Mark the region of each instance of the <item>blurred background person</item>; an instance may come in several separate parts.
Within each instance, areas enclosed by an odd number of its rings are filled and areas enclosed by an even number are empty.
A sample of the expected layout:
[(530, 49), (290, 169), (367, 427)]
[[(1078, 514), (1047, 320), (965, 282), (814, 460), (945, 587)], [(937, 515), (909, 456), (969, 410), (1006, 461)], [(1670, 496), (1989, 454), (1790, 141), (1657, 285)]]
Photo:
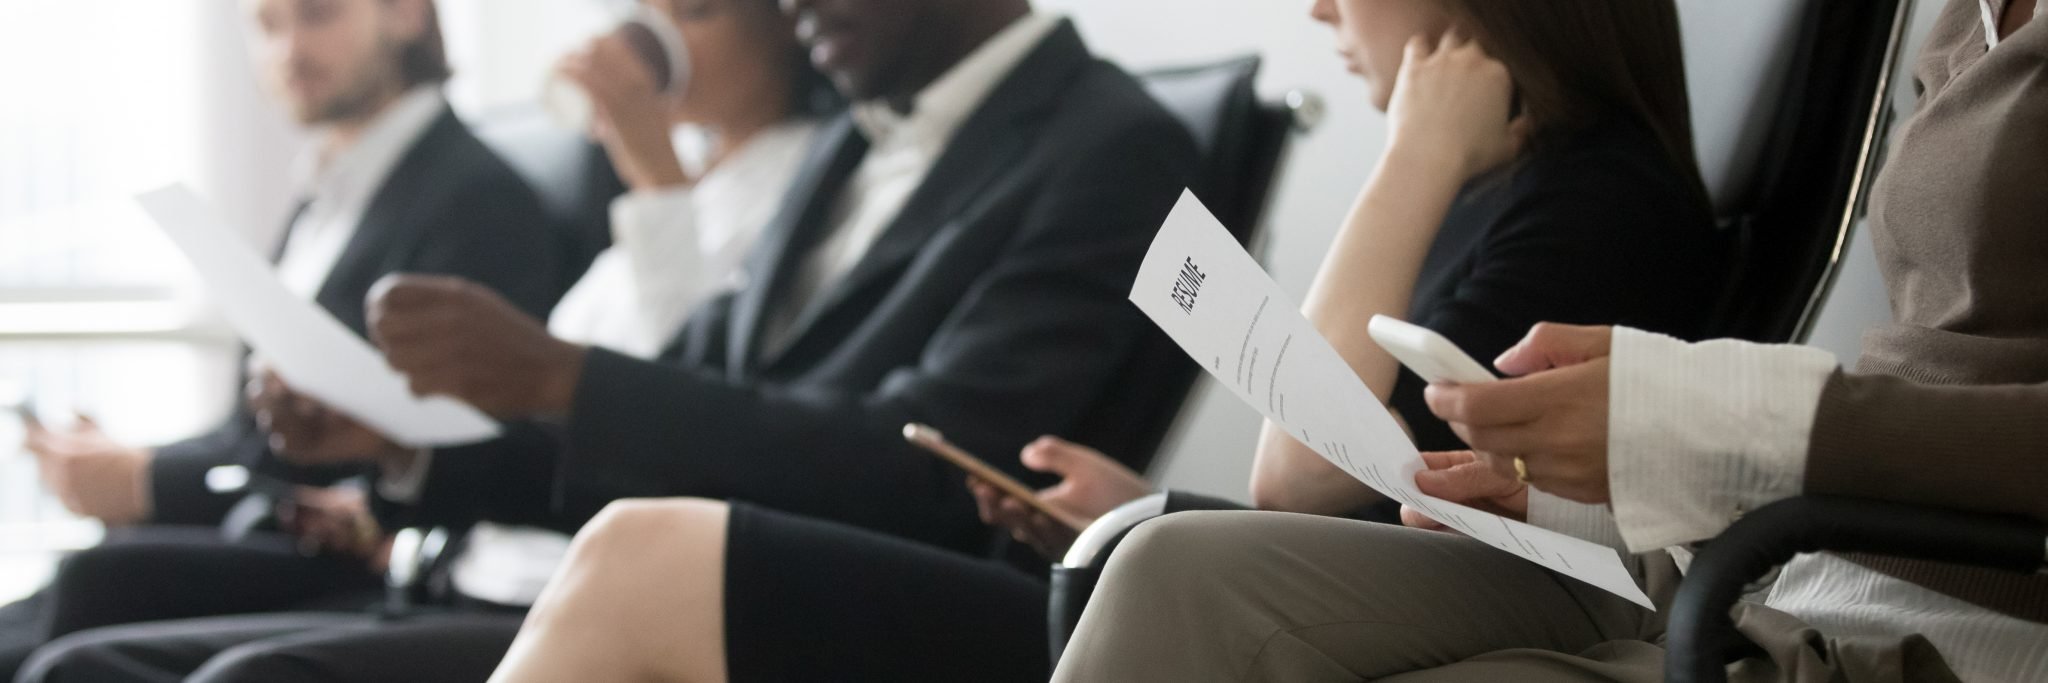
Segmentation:
[[(844, 107), (842, 98), (810, 63), (774, 0), (645, 0), (649, 19), (669, 22), (682, 38), (693, 73), (680, 91), (662, 92), (653, 70), (620, 31), (597, 36), (561, 60), (556, 71), (589, 95), (594, 106), (592, 131), (630, 191), (611, 203), (612, 246), (602, 252), (548, 318), (551, 334), (651, 358), (696, 305), (735, 286), (745, 255), (778, 209), (822, 119)], [(262, 667), (311, 659), (338, 679), (387, 681), (479, 678), (493, 667), (569, 542), (567, 536), (544, 528), (483, 521), (468, 530), (452, 563), (450, 604), (421, 605), (421, 613), (394, 620), (320, 613), (246, 615), (168, 622), (78, 635), (50, 648), (55, 654), (25, 677), (34, 680), (181, 680), (224, 650), (239, 646), (239, 657), (215, 661), (201, 678), (271, 680), (283, 675)], [(358, 504), (352, 519), (307, 521), (308, 531), (350, 546), (359, 535), (345, 531), (404, 523), (405, 508), (427, 494), (418, 477), (385, 476), (376, 490), (382, 522)], [(381, 553), (383, 529), (366, 554)]]
[[(372, 283), (392, 272), (432, 272), (467, 277), (498, 292), (523, 311), (546, 312), (559, 297), (557, 240), (532, 190), (457, 119), (440, 90), (449, 73), (435, 7), (427, 0), (245, 0), (242, 5), (253, 28), (252, 55), (281, 106), (314, 136), (297, 167), (297, 203), (282, 242), (273, 253), (279, 276), (290, 290), (315, 302), (359, 335), (366, 333), (365, 299)], [(254, 530), (270, 511), (264, 502), (228, 521), (241, 494), (209, 490), (206, 473), (219, 465), (241, 465), (269, 476), (324, 483), (362, 472), (362, 468), (296, 468), (277, 461), (251, 410), (238, 400), (226, 421), (205, 435), (152, 449), (118, 443), (87, 418), (68, 428), (30, 427), (27, 441), (52, 492), (76, 513), (101, 520), (112, 529), (105, 543), (67, 559), (49, 588), (0, 610), (1, 670), (11, 673), (32, 647), (53, 636), (101, 625), (285, 607), (358, 607), (381, 586), (359, 556), (301, 556), (295, 539)], [(318, 507), (348, 503), (322, 497)]]

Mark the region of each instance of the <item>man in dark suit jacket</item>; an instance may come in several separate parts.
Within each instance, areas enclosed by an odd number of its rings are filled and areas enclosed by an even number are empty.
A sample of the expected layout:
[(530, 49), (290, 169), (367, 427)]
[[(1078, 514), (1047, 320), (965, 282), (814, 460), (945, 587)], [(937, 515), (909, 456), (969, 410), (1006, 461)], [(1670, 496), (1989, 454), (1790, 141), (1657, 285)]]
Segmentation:
[[(311, 12), (293, 2), (250, 2), (264, 37), (258, 56), (296, 120), (319, 131), (307, 190), (277, 253), (281, 277), (359, 335), (367, 332), (365, 301), (372, 283), (393, 272), (443, 273), (472, 279), (498, 292), (520, 310), (541, 315), (560, 294), (560, 241), (531, 189), (458, 120), (438, 91), (448, 74), (432, 5), (425, 1), (351, 0)], [(283, 479), (319, 484), (360, 472), (360, 467), (321, 470), (284, 466), (269, 452), (267, 435), (245, 404), (237, 400), (225, 422), (204, 435), (150, 450), (118, 445), (93, 427), (36, 433), (30, 441), (44, 468), (63, 469), (58, 494), (79, 513), (100, 518), (111, 526), (107, 542), (68, 558), (49, 589), (0, 611), (0, 677), (11, 677), (29, 650), (54, 636), (90, 627), (144, 620), (325, 605), (360, 609), (382, 584), (360, 557), (303, 557), (290, 537), (260, 533), (227, 543), (216, 529), (243, 496), (210, 489), (206, 475), (217, 466), (237, 465)], [(270, 512), (261, 500), (245, 505), (244, 525)]]
[[(292, 457), (385, 461), (387, 477), (424, 483), (410, 500), (383, 502), (415, 524), (458, 524), (481, 518), (574, 530), (610, 500), (631, 496), (684, 495), (736, 499), (847, 523), (974, 554), (990, 542), (956, 469), (903, 443), (900, 428), (911, 420), (935, 425), (964, 447), (987, 454), (1010, 452), (1041, 434), (1067, 432), (1106, 395), (1150, 327), (1125, 298), (1150, 239), (1193, 173), (1196, 152), (1184, 129), (1121, 70), (1093, 58), (1070, 23), (1030, 13), (1023, 0), (842, 0), (836, 18), (877, 24), (852, 33), (899, 38), (851, 46), (830, 26), (812, 26), (813, 55), (859, 105), (828, 127), (750, 263), (748, 284), (696, 311), (660, 360), (648, 362), (561, 342), (487, 292), (451, 278), (405, 278), (372, 304), (372, 333), (420, 393), (449, 393), (510, 421), (505, 438), (421, 455), (390, 447), (356, 451), (360, 430), (329, 414), (309, 425), (279, 414), (275, 427)], [(56, 668), (83, 676), (128, 664), (188, 658), (197, 650), (236, 648), (196, 680), (225, 681), (316, 671), (333, 680), (481, 679), (511, 640), (519, 619), (438, 615), (377, 626), (253, 619), (79, 643)], [(858, 49), (866, 70), (831, 68)], [(1026, 475), (1014, 461), (996, 458), (993, 464)]]

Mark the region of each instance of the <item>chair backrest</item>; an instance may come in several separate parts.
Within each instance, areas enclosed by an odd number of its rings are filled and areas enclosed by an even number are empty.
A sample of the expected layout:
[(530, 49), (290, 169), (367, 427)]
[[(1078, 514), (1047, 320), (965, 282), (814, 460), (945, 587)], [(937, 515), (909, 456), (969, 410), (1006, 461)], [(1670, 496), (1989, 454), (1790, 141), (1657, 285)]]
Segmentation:
[(1892, 56), (1904, 23), (1901, 0), (1678, 0), (1684, 30), (1696, 136), (1702, 169), (1719, 220), (1731, 234), (1733, 275), (1710, 330), (1715, 335), (1778, 343), (1801, 339), (1816, 303), (1830, 285), (1850, 230), (1861, 209), (1886, 114), (1883, 97), (1892, 69)]
[(536, 192), (560, 232), (563, 252), (568, 257), (563, 290), (576, 281), (594, 258), (610, 244), (609, 203), (625, 190), (601, 147), (554, 123), (538, 104), (521, 104), (494, 109), (474, 118), (470, 125), (475, 134), (519, 173)]
[[(1253, 244), (1276, 175), (1296, 124), (1294, 112), (1282, 105), (1261, 102), (1254, 87), (1261, 60), (1253, 55), (1207, 65), (1159, 70), (1140, 75), (1148, 90), (1188, 128), (1202, 154), (1201, 168), (1190, 188), (1242, 243)], [(1150, 329), (1109, 393), (1090, 409), (1074, 434), (1067, 435), (1100, 449), (1136, 470), (1145, 471), (1185, 403), (1200, 369), (1163, 333)]]

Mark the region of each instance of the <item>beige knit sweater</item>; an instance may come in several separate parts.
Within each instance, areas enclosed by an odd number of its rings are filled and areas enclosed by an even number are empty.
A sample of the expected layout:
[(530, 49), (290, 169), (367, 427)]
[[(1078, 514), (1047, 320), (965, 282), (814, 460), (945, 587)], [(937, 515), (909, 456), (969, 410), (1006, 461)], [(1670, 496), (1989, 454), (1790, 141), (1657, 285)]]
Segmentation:
[[(1871, 223), (1876, 250), (1891, 297), (1895, 323), (1866, 335), (1857, 374), (1833, 376), (1824, 392), (1814, 426), (1806, 481), (1808, 493), (1855, 496), (2048, 519), (2048, 24), (2034, 21), (1989, 51), (1977, 2), (1951, 2), (1939, 21), (1915, 70), (1922, 97), (1919, 112), (1904, 131), (1876, 188)], [(2048, 578), (1884, 558), (1856, 557), (1857, 562), (1955, 597), (2022, 618), (2048, 623)]]

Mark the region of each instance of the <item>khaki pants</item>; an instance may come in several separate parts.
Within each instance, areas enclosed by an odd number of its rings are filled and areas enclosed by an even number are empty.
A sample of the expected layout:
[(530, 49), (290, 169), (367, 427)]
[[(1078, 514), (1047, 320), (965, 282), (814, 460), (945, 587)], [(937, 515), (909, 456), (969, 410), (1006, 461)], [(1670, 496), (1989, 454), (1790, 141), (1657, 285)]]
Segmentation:
[[(1402, 681), (1660, 681), (1663, 623), (1659, 614), (1463, 537), (1363, 522), (1282, 513), (1198, 512), (1170, 516), (1141, 525), (1118, 549), (1055, 675), (1055, 681)], [(1746, 605), (1738, 622), (1771, 656), (1731, 668), (1737, 680), (1857, 681), (1954, 680), (1925, 640), (1839, 643), (1823, 638), (1780, 612)], [(1667, 557), (1642, 569), (1652, 595), (1665, 605), (1677, 575)]]

